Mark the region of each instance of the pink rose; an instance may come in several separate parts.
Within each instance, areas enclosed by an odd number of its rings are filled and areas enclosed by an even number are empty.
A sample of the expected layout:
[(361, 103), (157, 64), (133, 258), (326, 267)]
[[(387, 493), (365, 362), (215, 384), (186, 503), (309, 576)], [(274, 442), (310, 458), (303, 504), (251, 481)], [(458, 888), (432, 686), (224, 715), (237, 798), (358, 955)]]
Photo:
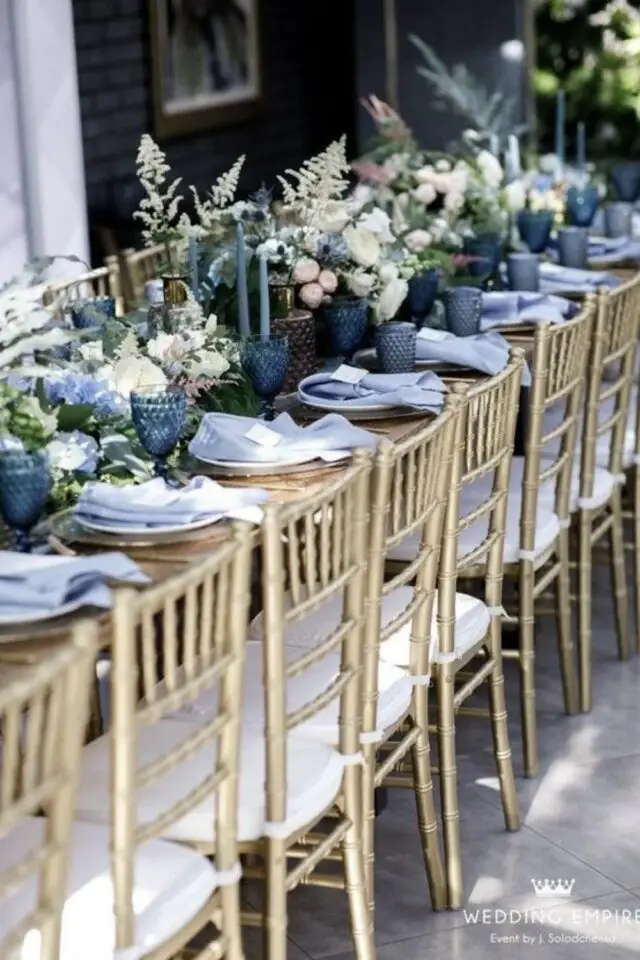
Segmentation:
[(317, 281), (320, 273), (320, 267), (316, 260), (312, 258), (301, 258), (296, 264), (294, 269), (293, 276), (294, 281), (298, 284), (309, 284)]
[(336, 291), (338, 284), (338, 280), (336, 274), (330, 270), (326, 269), (321, 271), (318, 278), (318, 282), (325, 293), (330, 294), (334, 293)]
[(321, 285), (316, 282), (311, 282), (303, 285), (300, 289), (299, 294), (302, 301), (305, 305), (311, 309), (315, 309), (322, 303), (325, 293)]

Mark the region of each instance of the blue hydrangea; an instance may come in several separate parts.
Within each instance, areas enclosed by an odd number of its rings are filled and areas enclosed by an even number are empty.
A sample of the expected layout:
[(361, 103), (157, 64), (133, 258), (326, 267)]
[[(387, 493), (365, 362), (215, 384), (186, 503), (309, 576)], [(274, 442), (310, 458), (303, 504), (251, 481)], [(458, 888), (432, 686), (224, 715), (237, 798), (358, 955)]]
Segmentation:
[(96, 417), (105, 417), (122, 413), (122, 398), (115, 392), (111, 390), (107, 381), (94, 380), (93, 376), (66, 371), (55, 379), (46, 382), (47, 398), (51, 404), (93, 405)]

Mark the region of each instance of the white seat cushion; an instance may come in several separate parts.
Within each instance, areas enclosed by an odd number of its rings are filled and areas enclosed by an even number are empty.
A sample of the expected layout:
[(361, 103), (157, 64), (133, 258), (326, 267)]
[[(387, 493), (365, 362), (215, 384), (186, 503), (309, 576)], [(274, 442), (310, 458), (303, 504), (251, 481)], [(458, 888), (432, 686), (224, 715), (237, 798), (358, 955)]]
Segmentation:
[[(298, 736), (289, 736), (287, 742), (287, 823), (291, 825), (291, 832), (310, 823), (330, 805), (340, 790), (344, 765), (341, 754), (329, 745)], [(244, 729), (242, 737), (239, 782), (239, 811), (238, 836), (241, 841), (255, 840), (263, 836), (265, 819), (265, 754), (262, 730)], [(186, 761), (139, 792), (138, 816), (141, 823), (148, 823), (199, 786), (208, 772), (213, 772), (215, 760), (214, 749), (209, 744)], [(104, 821), (108, 818), (110, 798), (110, 738), (107, 734), (86, 746), (83, 751), (76, 815), (83, 820)], [(145, 767), (184, 741), (198, 724), (176, 719), (167, 719), (141, 729), (138, 738), (137, 769)], [(215, 829), (213, 802), (208, 799), (166, 830), (165, 838), (174, 840), (213, 842)]]
[[(216, 888), (216, 869), (207, 858), (186, 847), (164, 841), (152, 841), (140, 847), (136, 854), (133, 896), (132, 900), (135, 917), (135, 946), (117, 952), (118, 960), (137, 960), (151, 952), (183, 929), (208, 901)], [(63, 911), (60, 960), (113, 960), (115, 951), (114, 899), (110, 864), (110, 830), (109, 826), (76, 822), (73, 828), (66, 901)], [(0, 860), (4, 868), (21, 862), (30, 851), (39, 845), (45, 820), (40, 818), (28, 818), (0, 842)], [(0, 900), (0, 939), (33, 909), (37, 893), (36, 881), (31, 879), (12, 896)], [(38, 931), (30, 931), (14, 955), (22, 960), (39, 960), (41, 941)], [(108, 805), (108, 791), (104, 796)]]

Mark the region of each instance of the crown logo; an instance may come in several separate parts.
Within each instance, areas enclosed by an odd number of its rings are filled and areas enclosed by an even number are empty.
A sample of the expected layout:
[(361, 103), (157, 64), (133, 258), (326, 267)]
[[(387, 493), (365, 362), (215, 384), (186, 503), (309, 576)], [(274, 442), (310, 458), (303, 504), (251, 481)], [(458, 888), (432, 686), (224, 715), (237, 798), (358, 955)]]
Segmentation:
[(575, 879), (568, 880), (558, 879), (547, 879), (541, 880), (531, 879), (531, 881), (536, 897), (547, 898), (568, 897), (571, 895), (573, 887), (575, 883)]

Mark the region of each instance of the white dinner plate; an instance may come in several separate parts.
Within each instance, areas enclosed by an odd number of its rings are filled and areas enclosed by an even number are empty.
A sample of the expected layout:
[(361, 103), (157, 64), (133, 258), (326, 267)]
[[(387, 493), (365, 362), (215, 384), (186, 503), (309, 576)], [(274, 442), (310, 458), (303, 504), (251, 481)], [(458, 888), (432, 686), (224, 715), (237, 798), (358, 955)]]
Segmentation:
[(381, 404), (357, 404), (350, 401), (338, 400), (335, 401), (309, 398), (298, 395), (299, 402), (304, 406), (314, 409), (323, 410), (327, 412), (338, 412), (348, 418), (351, 415), (363, 415), (384, 412), (398, 409), (398, 405), (379, 403)]
[(272, 460), (241, 461), (225, 460), (221, 460), (194, 455), (194, 459), (200, 462), (220, 468), (227, 468), (235, 470), (240, 470), (246, 468), (252, 471), (262, 468), (269, 469), (273, 469), (279, 467), (284, 467), (295, 466), (311, 462), (319, 457), (319, 451), (310, 451), (302, 455), (292, 456), (291, 458)]
[(170, 524), (162, 526), (135, 525), (129, 524), (123, 525), (107, 524), (87, 519), (74, 513), (74, 519), (80, 526), (89, 531), (117, 535), (138, 535), (142, 534), (150, 536), (179, 532), (188, 532), (214, 524), (219, 521), (210, 517), (200, 519), (189, 523), (175, 524)]

